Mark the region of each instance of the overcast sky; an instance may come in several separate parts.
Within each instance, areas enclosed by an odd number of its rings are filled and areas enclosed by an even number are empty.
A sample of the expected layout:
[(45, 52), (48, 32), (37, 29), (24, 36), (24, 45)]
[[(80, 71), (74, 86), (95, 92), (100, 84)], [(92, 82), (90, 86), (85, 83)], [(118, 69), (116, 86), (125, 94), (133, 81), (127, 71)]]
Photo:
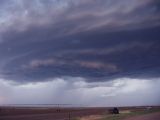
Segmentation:
[(78, 104), (92, 106), (112, 106), (145, 105), (160, 105), (160, 33), (160, 4), (159, 0), (0, 0), (0, 104)]

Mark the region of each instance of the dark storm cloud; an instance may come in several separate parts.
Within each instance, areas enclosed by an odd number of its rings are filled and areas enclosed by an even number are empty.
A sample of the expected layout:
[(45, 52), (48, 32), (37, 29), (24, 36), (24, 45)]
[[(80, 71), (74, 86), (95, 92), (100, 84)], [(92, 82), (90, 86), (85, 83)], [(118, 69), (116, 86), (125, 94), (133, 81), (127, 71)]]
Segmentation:
[[(132, 1), (124, 0), (120, 1), (116, 0), (71, 0), (48, 0), (30, 1), (26, 0), (18, 1), (12, 1), (8, 0), (1, 3), (0, 23), (2, 27), (0, 29), (0, 68), (1, 66), (0, 77), (5, 79), (19, 81), (19, 82), (28, 81), (43, 81), (52, 78), (68, 76), (73, 77), (82, 77), (86, 78), (90, 81), (105, 80), (122, 77), (144, 78), (153, 77), (160, 77), (159, 70), (160, 72), (160, 37), (159, 33), (160, 29), (159, 2), (156, 0), (130, 0)], [(8, 17), (4, 17), (5, 14)]]

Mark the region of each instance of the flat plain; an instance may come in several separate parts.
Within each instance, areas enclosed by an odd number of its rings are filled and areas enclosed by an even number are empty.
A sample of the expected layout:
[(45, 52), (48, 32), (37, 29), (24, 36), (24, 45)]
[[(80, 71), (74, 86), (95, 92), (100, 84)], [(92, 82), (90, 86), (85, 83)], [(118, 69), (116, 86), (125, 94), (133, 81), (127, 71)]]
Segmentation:
[[(109, 112), (109, 110), (112, 108), (106, 107), (77, 107), (71, 108), (55, 107), (51, 108), (43, 107), (1, 107), (0, 110), (0, 120), (124, 120), (122, 119), (129, 120), (141, 120), (141, 117), (139, 119), (139, 116), (144, 116), (144, 120), (153, 120), (151, 119), (145, 119), (146, 117), (145, 115), (153, 114), (151, 116), (151, 118), (157, 117), (156, 118), (160, 117), (158, 112), (160, 112), (160, 107), (121, 107), (119, 108), (120, 112), (120, 114), (118, 115), (114, 115)], [(135, 117), (136, 117), (136, 119), (132, 119)], [(147, 118), (149, 117), (148, 115)], [(138, 119), (137, 117), (138, 115)]]

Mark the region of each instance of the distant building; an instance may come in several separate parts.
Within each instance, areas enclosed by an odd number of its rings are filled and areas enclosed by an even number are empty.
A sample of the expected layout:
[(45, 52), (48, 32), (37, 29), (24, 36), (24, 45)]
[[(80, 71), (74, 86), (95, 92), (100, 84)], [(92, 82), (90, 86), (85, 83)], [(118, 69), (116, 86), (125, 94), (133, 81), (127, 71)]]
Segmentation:
[(149, 110), (153, 108), (149, 106), (145, 108), (147, 109), (145, 110)]

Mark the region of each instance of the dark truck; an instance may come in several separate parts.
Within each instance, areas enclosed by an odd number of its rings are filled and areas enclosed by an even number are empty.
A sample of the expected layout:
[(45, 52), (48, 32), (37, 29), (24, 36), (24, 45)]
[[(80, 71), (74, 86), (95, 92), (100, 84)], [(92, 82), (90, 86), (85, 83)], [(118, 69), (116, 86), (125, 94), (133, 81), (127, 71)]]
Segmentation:
[(114, 109), (109, 109), (109, 113), (112, 114), (119, 114), (119, 111), (117, 107), (112, 108)]

